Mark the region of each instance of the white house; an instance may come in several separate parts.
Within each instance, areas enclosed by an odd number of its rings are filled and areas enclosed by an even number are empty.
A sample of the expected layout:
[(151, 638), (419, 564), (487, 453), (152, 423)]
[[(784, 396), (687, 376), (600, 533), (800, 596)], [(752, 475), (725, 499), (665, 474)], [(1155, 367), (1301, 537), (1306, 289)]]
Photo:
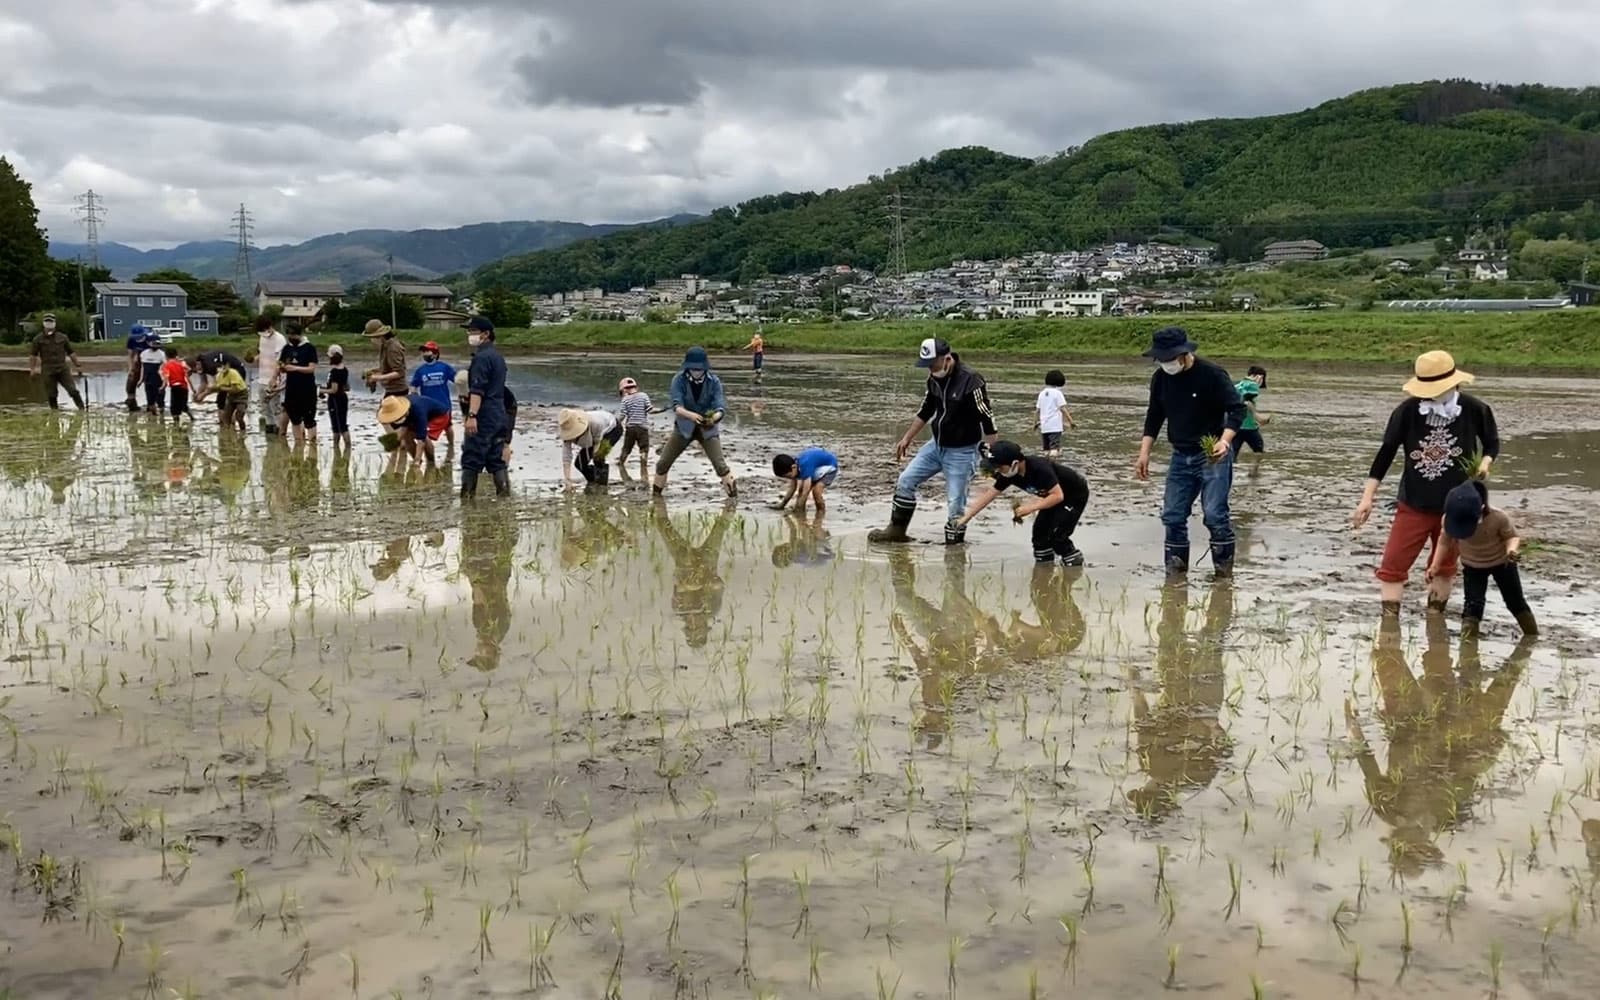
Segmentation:
[(1010, 295), (1009, 314), (1016, 316), (1098, 316), (1104, 313), (1104, 293), (1098, 290), (1075, 291), (1019, 292)]
[(335, 281), (309, 281), (289, 282), (268, 281), (257, 284), (255, 291), (257, 312), (263, 312), (270, 306), (280, 307), (282, 317), (287, 321), (306, 321), (316, 314), (329, 300), (340, 300), (345, 293), (342, 283)]
[(1473, 279), (1480, 282), (1493, 280), (1502, 281), (1509, 279), (1509, 269), (1503, 264), (1496, 262), (1485, 262), (1477, 263), (1473, 271)]

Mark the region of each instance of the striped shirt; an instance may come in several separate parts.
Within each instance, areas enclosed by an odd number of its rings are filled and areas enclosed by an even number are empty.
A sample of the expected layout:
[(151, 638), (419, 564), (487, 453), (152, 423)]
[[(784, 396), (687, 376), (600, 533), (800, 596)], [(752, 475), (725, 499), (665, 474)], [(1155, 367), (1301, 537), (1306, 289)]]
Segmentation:
[(623, 397), (621, 403), (621, 412), (625, 426), (646, 426), (648, 422), (648, 417), (651, 407), (650, 397), (642, 390)]

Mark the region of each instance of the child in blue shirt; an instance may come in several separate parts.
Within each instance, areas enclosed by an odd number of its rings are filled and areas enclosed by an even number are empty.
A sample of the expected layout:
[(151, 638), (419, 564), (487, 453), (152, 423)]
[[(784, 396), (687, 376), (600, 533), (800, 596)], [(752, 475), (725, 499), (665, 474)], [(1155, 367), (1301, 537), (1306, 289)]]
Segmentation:
[[(456, 371), (452, 366), (440, 359), (440, 348), (436, 341), (428, 341), (422, 348), (423, 363), (414, 371), (410, 380), (410, 386), (423, 397), (444, 406), (447, 421), (454, 406), (452, 391), (456, 377)], [(448, 451), (453, 454), (455, 446), (455, 437), (453, 421), (448, 421), (444, 429)]]
[(801, 451), (796, 457), (781, 453), (773, 458), (773, 472), (777, 478), (789, 481), (788, 489), (781, 501), (776, 504), (774, 509), (783, 510), (791, 499), (796, 499), (795, 513), (804, 513), (808, 495), (812, 500), (817, 514), (825, 513), (825, 490), (836, 481), (840, 463), (834, 454), (820, 447), (812, 447)]

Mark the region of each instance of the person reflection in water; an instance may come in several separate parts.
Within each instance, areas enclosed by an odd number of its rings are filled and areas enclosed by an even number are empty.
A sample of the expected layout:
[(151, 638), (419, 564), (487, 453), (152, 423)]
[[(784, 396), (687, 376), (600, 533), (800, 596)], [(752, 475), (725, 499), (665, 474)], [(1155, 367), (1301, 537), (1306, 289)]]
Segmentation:
[(731, 500), (725, 504), (701, 543), (693, 544), (673, 526), (664, 498), (658, 495), (654, 500), (652, 520), (668, 549), (674, 564), (674, 575), (671, 599), (672, 609), (681, 619), (687, 644), (697, 650), (706, 646), (710, 636), (711, 623), (721, 609), (725, 584), (720, 575), (720, 559), (726, 533), (735, 521), (736, 508)]
[(1127, 795), (1140, 816), (1158, 820), (1177, 808), (1180, 793), (1203, 790), (1215, 779), (1224, 761), (1232, 754), (1233, 741), (1221, 725), (1220, 714), (1225, 692), (1223, 635), (1231, 624), (1234, 608), (1233, 584), (1226, 579), (1213, 586), (1200, 632), (1190, 637), (1186, 629), (1189, 587), (1181, 577), (1163, 586), (1160, 618), (1157, 628), (1156, 675), (1162, 691), (1153, 706), (1144, 692), (1134, 691), (1133, 704), (1139, 759), (1147, 782)]
[(474, 653), (466, 660), (471, 667), (484, 672), (495, 670), (499, 665), (512, 617), (508, 592), (517, 541), (517, 527), (513, 511), (505, 504), (486, 511), (480, 511), (463, 519), (461, 534), (460, 571), (471, 587), (471, 617), (476, 639)]
[(0, 467), (9, 481), (21, 487), (37, 479), (49, 488), (52, 504), (65, 504), (68, 489), (74, 484), (79, 471), (80, 442), (85, 421), (82, 412), (75, 412), (63, 419), (53, 414), (41, 423), (29, 422), (25, 433), (19, 425), (8, 425), (10, 444), (0, 452)]
[(1087, 623), (1072, 594), (1072, 588), (1082, 572), (1071, 568), (1056, 572), (1051, 564), (1035, 564), (1030, 583), (1030, 596), (1039, 621), (1037, 625), (1027, 622), (1018, 611), (1012, 611), (1010, 623), (1004, 630), (995, 629), (991, 634), (991, 641), (1011, 662), (1037, 660), (1068, 655), (1081, 645), (1087, 633)]
[(1462, 639), (1458, 667), (1452, 669), (1450, 636), (1442, 615), (1428, 616), (1421, 677), (1414, 675), (1402, 650), (1399, 618), (1384, 616), (1372, 659), (1383, 702), (1378, 714), (1389, 741), (1387, 768), (1381, 768), (1365, 739), (1356, 712), (1348, 700), (1345, 705), (1346, 723), (1364, 777), (1367, 797), (1375, 813), (1391, 827), (1388, 843), (1391, 867), (1402, 877), (1413, 877), (1444, 859), (1435, 839), (1440, 832), (1457, 829), (1470, 815), (1482, 776), (1492, 768), (1506, 739), (1501, 721), (1531, 654), (1532, 640), (1525, 637), (1485, 688), (1477, 638)]
[(774, 567), (784, 569), (793, 566), (824, 566), (835, 558), (830, 535), (823, 523), (824, 514), (818, 511), (809, 522), (804, 516), (791, 512), (784, 517), (785, 540), (775, 545), (771, 554), (771, 560)]

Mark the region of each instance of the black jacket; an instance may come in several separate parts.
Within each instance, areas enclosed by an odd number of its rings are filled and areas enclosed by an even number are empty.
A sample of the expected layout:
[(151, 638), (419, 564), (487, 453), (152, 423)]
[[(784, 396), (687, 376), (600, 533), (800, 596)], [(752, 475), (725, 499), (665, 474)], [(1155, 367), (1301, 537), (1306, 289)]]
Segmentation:
[(952, 371), (943, 379), (928, 377), (925, 397), (917, 416), (929, 425), (933, 441), (941, 447), (968, 447), (976, 445), (986, 436), (994, 435), (996, 431), (985, 381), (981, 375), (962, 364), (957, 354)]
[(1192, 453), (1200, 450), (1202, 436), (1220, 436), (1226, 427), (1238, 431), (1248, 411), (1232, 381), (1224, 369), (1198, 356), (1189, 368), (1176, 375), (1169, 375), (1158, 369), (1152, 374), (1149, 400), (1143, 432), (1145, 437), (1156, 438), (1165, 423), (1169, 441), (1176, 452)]

